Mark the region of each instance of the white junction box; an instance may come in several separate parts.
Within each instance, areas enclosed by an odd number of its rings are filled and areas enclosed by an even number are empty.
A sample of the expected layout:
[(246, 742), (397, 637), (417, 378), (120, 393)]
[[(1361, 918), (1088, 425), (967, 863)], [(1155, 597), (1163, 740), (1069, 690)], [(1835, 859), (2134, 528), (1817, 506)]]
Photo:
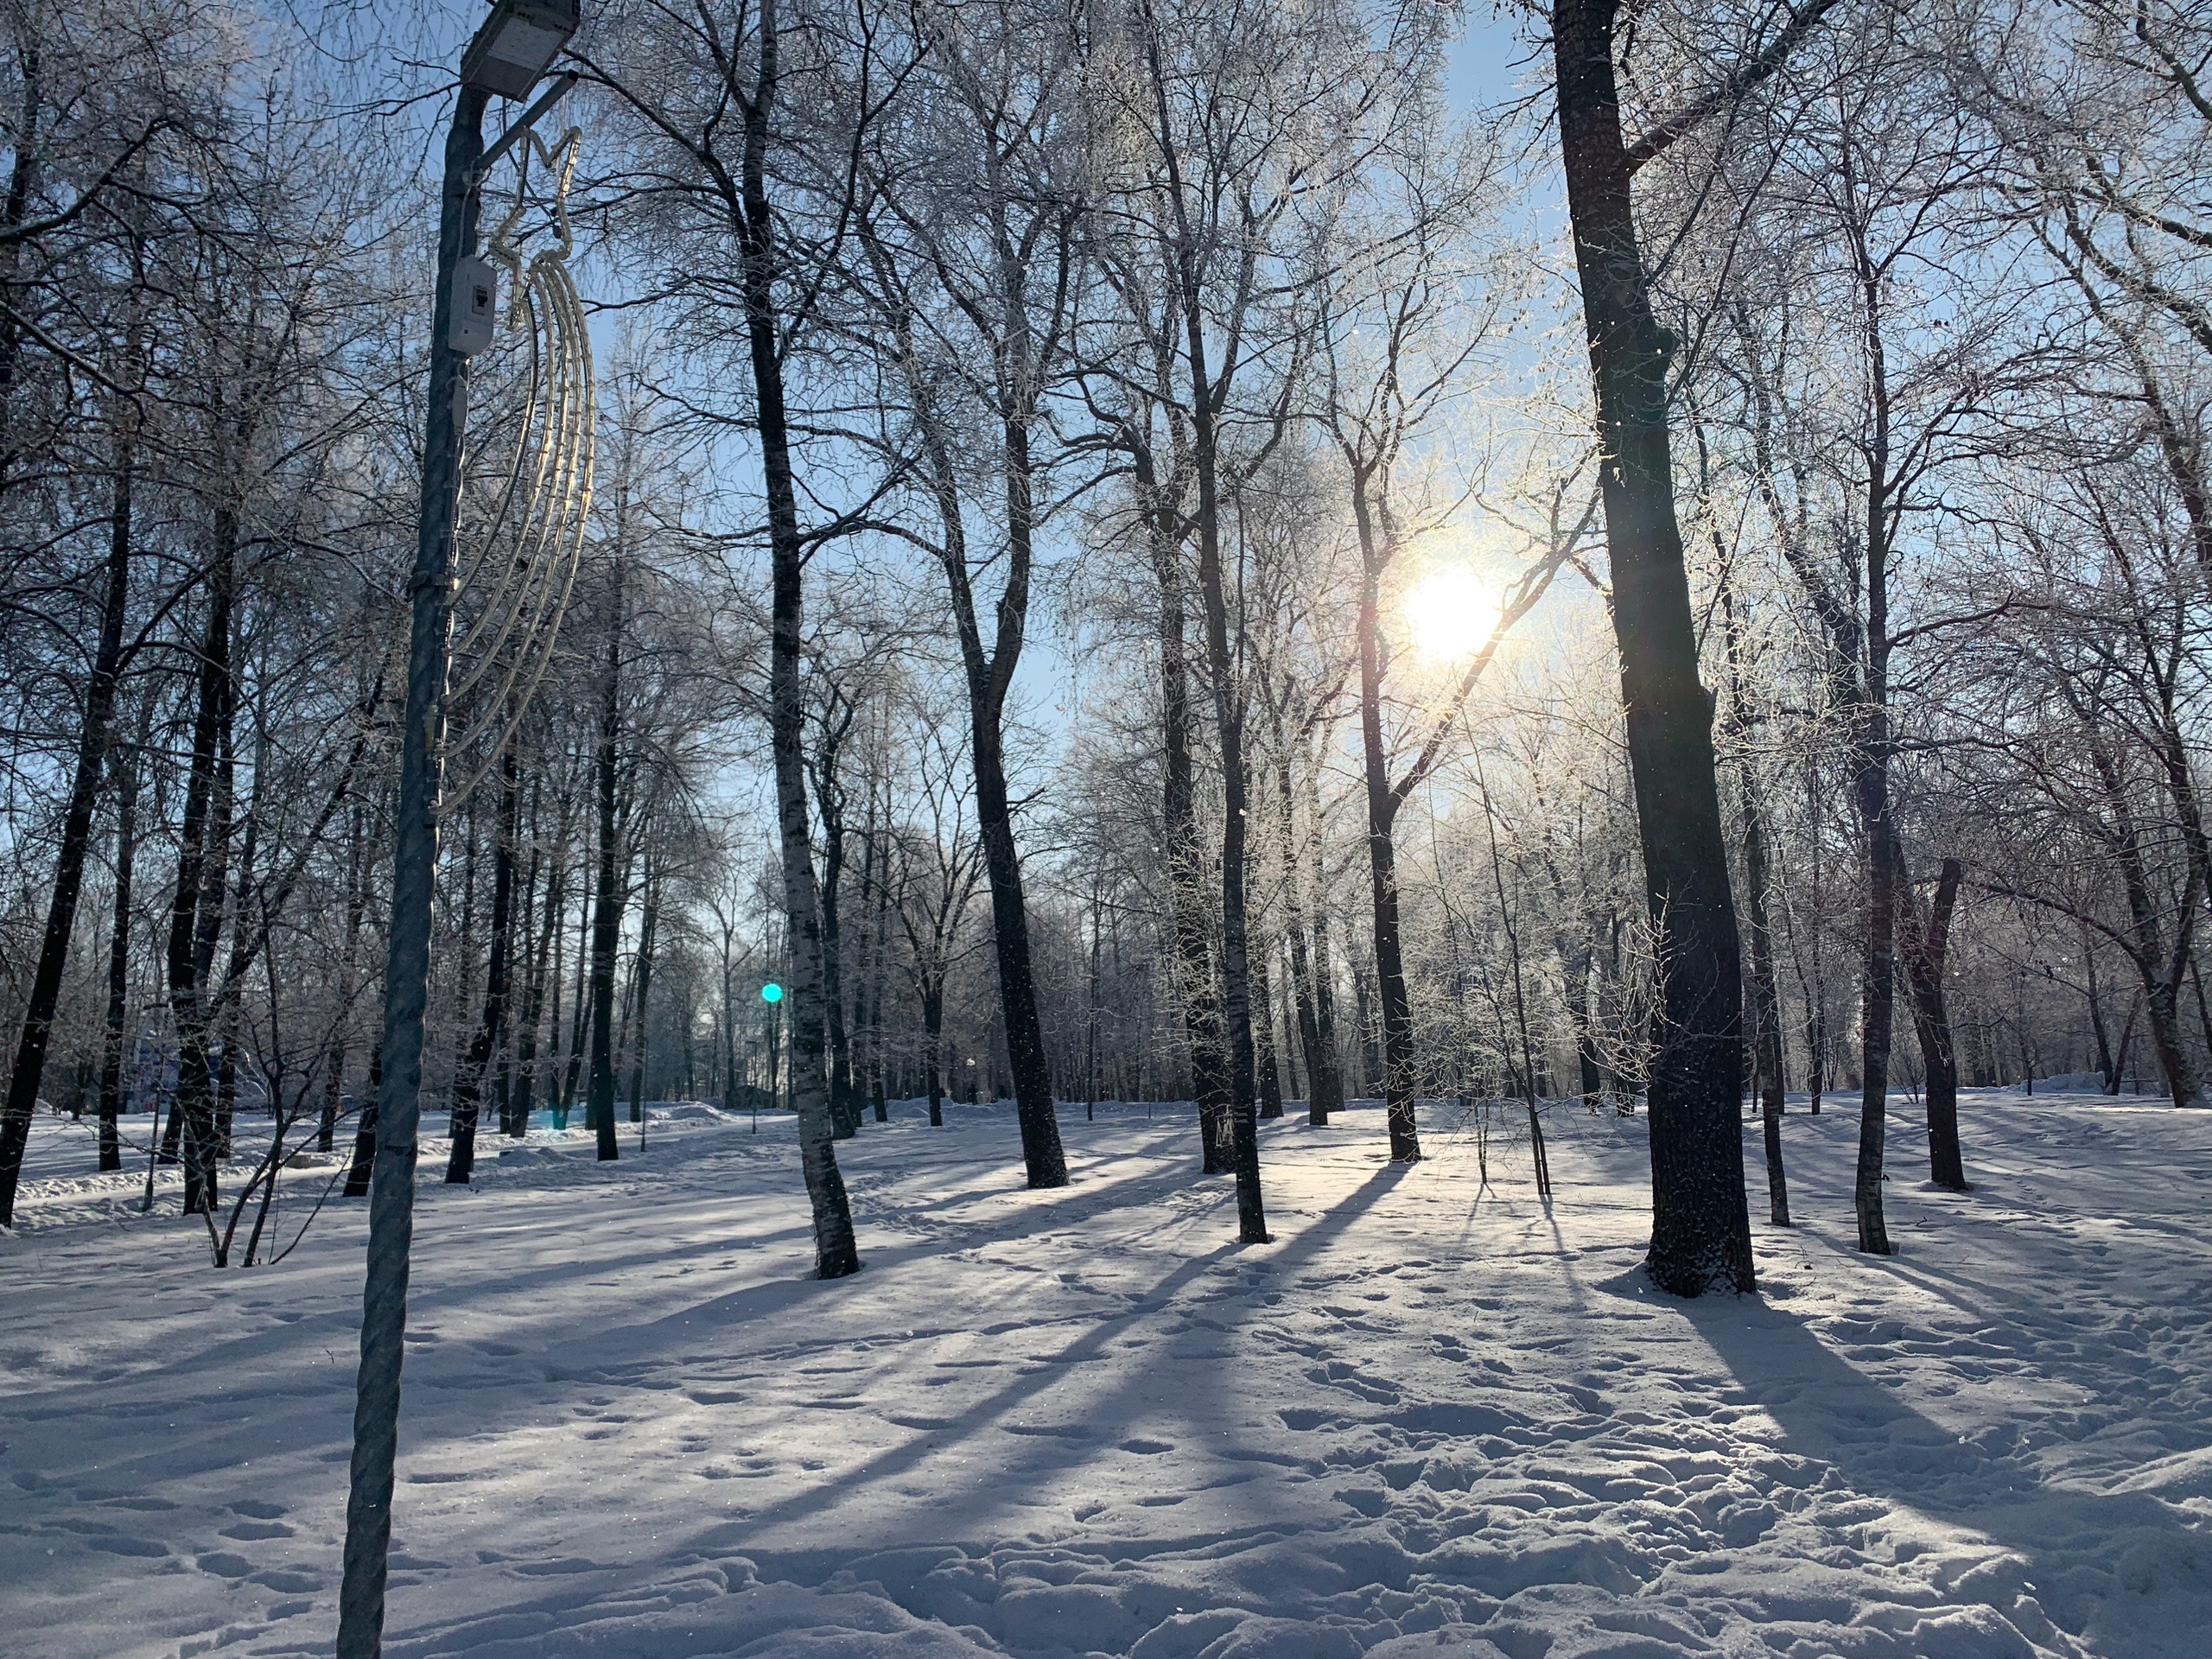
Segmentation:
[(494, 267), (481, 257), (468, 256), (455, 264), (448, 343), (454, 351), (466, 357), (491, 344), (496, 319), (497, 288)]

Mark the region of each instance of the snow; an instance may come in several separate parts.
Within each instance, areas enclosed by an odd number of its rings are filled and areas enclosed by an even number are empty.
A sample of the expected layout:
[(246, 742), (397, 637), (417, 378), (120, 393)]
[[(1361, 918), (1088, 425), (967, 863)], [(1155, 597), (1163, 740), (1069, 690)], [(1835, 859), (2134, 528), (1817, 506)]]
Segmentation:
[[(1273, 1245), (1238, 1248), (1230, 1184), (1197, 1176), (1188, 1109), (1061, 1109), (1075, 1181), (1054, 1193), (1024, 1190), (1010, 1110), (954, 1107), (935, 1132), (912, 1103), (840, 1147), (868, 1268), (847, 1281), (815, 1283), (790, 1121), (670, 1109), (602, 1166), (579, 1129), (501, 1159), (490, 1135), (474, 1189), (442, 1185), (442, 1141), (424, 1146), (386, 1650), (395, 1659), (663, 1659), (715, 1655), (1174, 1659), (1600, 1659), (2196, 1656), (2212, 1622), (2212, 1253), (2204, 1238), (2212, 1115), (2043, 1090), (1965, 1098), (1970, 1195), (1932, 1190), (1904, 1110), (1891, 1135), (1893, 1260), (1851, 1249), (1852, 1102), (1785, 1122), (1796, 1230), (1755, 1225), (1764, 1296), (1673, 1301), (1639, 1274), (1648, 1198), (1642, 1122), (1552, 1109), (1553, 1205), (1535, 1200), (1521, 1151), (1494, 1144), (1487, 1192), (1462, 1114), (1425, 1108), (1427, 1162), (1388, 1166), (1378, 1112), (1262, 1126)], [(365, 1206), (336, 1200), (282, 1266), (216, 1273), (168, 1179), (151, 1216), (136, 1212), (143, 1166), (93, 1177), (86, 1129), (41, 1121), (16, 1233), (0, 1248), (0, 1649), (22, 1659), (327, 1653), (334, 1625)], [(296, 1219), (331, 1172), (289, 1173), (284, 1212)], [(1755, 1221), (1764, 1204), (1754, 1126), (1746, 1131)]]

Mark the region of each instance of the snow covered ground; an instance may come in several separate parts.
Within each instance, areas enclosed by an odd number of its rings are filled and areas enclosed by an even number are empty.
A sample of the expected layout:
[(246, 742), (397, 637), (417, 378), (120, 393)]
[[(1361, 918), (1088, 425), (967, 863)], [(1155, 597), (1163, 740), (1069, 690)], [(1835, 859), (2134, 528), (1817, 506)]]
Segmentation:
[[(1389, 1166), (1378, 1112), (1263, 1126), (1272, 1246), (1238, 1249), (1230, 1184), (1197, 1178), (1185, 1113), (1062, 1109), (1075, 1182), (1049, 1194), (1023, 1190), (1010, 1112), (960, 1108), (935, 1132), (911, 1109), (842, 1147), (868, 1269), (845, 1282), (815, 1283), (789, 1121), (656, 1121), (644, 1155), (600, 1166), (580, 1135), (485, 1162), (474, 1190), (437, 1185), (442, 1145), (425, 1147), (386, 1651), (397, 1659), (662, 1659), (711, 1655), (1346, 1659), (1662, 1659), (1668, 1655), (2197, 1656), (2212, 1637), (2212, 1113), (2046, 1095), (1970, 1096), (1963, 1112), (1973, 1194), (1935, 1192), (1903, 1114), (1892, 1138), (1894, 1260), (1855, 1255), (1847, 1196), (1855, 1109), (1786, 1122), (1796, 1230), (1756, 1226), (1764, 1297), (1671, 1301), (1637, 1271), (1647, 1221), (1643, 1122), (1553, 1110), (1554, 1205), (1534, 1199), (1521, 1150), (1498, 1147), (1481, 1194), (1472, 1136), (1449, 1108), (1426, 1112), (1428, 1162)], [(92, 1178), (84, 1130), (41, 1122), (18, 1236), (0, 1240), (0, 1651), (16, 1659), (327, 1653), (334, 1620), (365, 1216), (338, 1202), (280, 1267), (216, 1273), (168, 1183), (152, 1216), (135, 1213), (139, 1171)], [(325, 1174), (290, 1175), (288, 1213)], [(1753, 1216), (1765, 1207), (1752, 1130)]]

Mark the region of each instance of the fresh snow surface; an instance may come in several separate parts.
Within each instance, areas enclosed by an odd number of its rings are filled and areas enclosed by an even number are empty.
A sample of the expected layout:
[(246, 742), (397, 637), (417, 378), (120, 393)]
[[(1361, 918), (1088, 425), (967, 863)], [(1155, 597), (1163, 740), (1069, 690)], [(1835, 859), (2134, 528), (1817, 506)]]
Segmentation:
[[(385, 1653), (396, 1659), (660, 1659), (741, 1654), (870, 1659), (1108, 1654), (1138, 1659), (1664, 1659), (1672, 1655), (2194, 1657), (2212, 1633), (2212, 1115), (2044, 1093), (1967, 1097), (1968, 1196), (1932, 1191), (1904, 1109), (1891, 1135), (1892, 1260), (1857, 1255), (1848, 1205), (1854, 1103), (1785, 1122), (1796, 1230), (1767, 1227), (1756, 1125), (1745, 1135), (1763, 1295), (1672, 1300), (1641, 1276), (1649, 1184), (1643, 1122), (1551, 1109), (1554, 1203), (1534, 1198), (1522, 1147), (1494, 1143), (1486, 1192), (1465, 1116), (1424, 1108), (1427, 1162), (1388, 1166), (1378, 1111), (1262, 1126), (1272, 1245), (1238, 1248), (1230, 1183), (1197, 1176), (1188, 1109), (1060, 1109), (1075, 1179), (1061, 1192), (1025, 1191), (1010, 1109), (958, 1108), (933, 1132), (912, 1105), (839, 1147), (868, 1267), (855, 1279), (816, 1282), (791, 1123), (691, 1109), (655, 1120), (644, 1154), (601, 1166), (578, 1130), (505, 1159), (490, 1135), (474, 1189), (442, 1186), (442, 1141), (424, 1146)], [(365, 1208), (337, 1201), (280, 1267), (215, 1272), (168, 1179), (151, 1216), (136, 1212), (142, 1171), (92, 1178), (86, 1130), (42, 1120), (17, 1234), (0, 1243), (0, 1651), (15, 1659), (327, 1654), (335, 1621)], [(328, 1173), (289, 1175), (285, 1213), (296, 1219)]]

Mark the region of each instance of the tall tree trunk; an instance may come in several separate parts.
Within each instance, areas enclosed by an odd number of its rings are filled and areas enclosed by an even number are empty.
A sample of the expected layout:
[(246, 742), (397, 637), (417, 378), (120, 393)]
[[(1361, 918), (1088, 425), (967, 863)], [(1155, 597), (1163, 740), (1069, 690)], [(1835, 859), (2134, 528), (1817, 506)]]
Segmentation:
[(149, 695), (143, 701), (138, 741), (116, 754), (117, 828), (112, 924), (111, 931), (99, 1103), (99, 1169), (107, 1173), (121, 1169), (118, 1120), (127, 1088), (124, 1075), (126, 1049), (130, 1047), (128, 996), (131, 913), (137, 830), (137, 815), (141, 761), (149, 734), (154, 700)]
[(868, 781), (868, 810), (864, 823), (861, 900), (867, 919), (859, 955), (860, 981), (854, 992), (854, 1036), (861, 1076), (857, 1085), (871, 1103), (878, 1123), (888, 1122), (881, 1068), (880, 1014), (887, 945), (888, 893), (880, 846), (880, 791), (873, 760)]
[[(2110, 824), (2107, 837), (2119, 865), (2129, 918), (2130, 957), (2139, 974), (2152, 1041), (2175, 1105), (2192, 1104), (2202, 1085), (2182, 1032), (2178, 1005), (2180, 983), (2187, 968), (2194, 915), (2202, 898), (2196, 887), (2196, 868), (2190, 866), (2171, 947), (2163, 938), (2147, 861), (2126, 784), (2107, 750), (2091, 728), (2086, 746), (2105, 796)], [(2093, 711), (2076, 709), (2087, 726)], [(2031, 1083), (2035, 1071), (2031, 1054), (2027, 1062)]]
[[(526, 1127), (539, 1007), (533, 999), (538, 982), (538, 957), (533, 941), (542, 855), (542, 781), (533, 778), (528, 817), (530, 851), (514, 906), (512, 953), (514, 960), (508, 995), (516, 1006), (516, 1017), (506, 1020), (506, 1039), (500, 1046), (494, 1092), (500, 1134), (510, 1136), (518, 1134), (518, 1122)], [(517, 1001), (512, 978), (519, 975), (520, 995)]]
[(2104, 1093), (2110, 1096), (2118, 1094), (2120, 1075), (2120, 1064), (2113, 1055), (2096, 969), (2094, 944), (2086, 922), (2076, 922), (2085, 977), (2084, 991)]
[[(1007, 639), (1007, 618), (1019, 607), (1026, 610), (1026, 593), (1001, 601), (1000, 636), (986, 685), (979, 686), (971, 664), (971, 753), (976, 784), (976, 808), (992, 905), (993, 927), (1007, 1053), (1011, 1066), (1028, 1183), (1033, 1189), (1064, 1186), (1069, 1179), (1056, 1119), (1033, 963), (1027, 916), (1002, 751), (1003, 705), (1020, 641)], [(1026, 574), (1029, 558), (1027, 435), (1009, 425), (1007, 437), (1008, 494), (1023, 498), (1018, 508), (1009, 500), (1020, 567)]]
[(1090, 904), (1090, 938), (1088, 957), (1085, 993), (1085, 1023), (1084, 1084), (1087, 1121), (1095, 1121), (1095, 1109), (1098, 1100), (1098, 1033), (1101, 981), (1102, 936), (1100, 897), (1094, 884)]
[(1751, 709), (1744, 684), (1744, 648), (1731, 589), (1724, 575), (1719, 592), (1727, 663), (1730, 728), (1736, 741), (1751, 975), (1754, 1087), (1759, 1101), (1772, 1225), (1790, 1226), (1782, 1134), (1786, 1095), (1780, 1016), (1769, 914), (1771, 879), (1762, 791), (1751, 760), (1757, 720)]
[(168, 979), (180, 1055), (174, 1112), (181, 1127), (181, 1145), (185, 1173), (185, 1213), (211, 1213), (216, 1202), (213, 1081), (210, 1072), (210, 1002), (207, 982), (224, 906), (231, 799), (227, 754), (234, 697), (231, 665), (237, 537), (236, 514), (226, 506), (216, 512), (213, 556), (206, 578), (210, 606), (200, 653), (194, 733), (168, 951)]
[[(512, 937), (519, 792), (515, 738), (511, 734), (503, 747), (499, 767), (499, 797), (493, 854), (493, 887), (484, 996), (480, 1017), (454, 1084), (447, 1184), (467, 1185), (472, 1180), (484, 1078), (494, 1056), (503, 1052), (506, 1039), (508, 991), (512, 950)], [(510, 722), (517, 711), (509, 708)]]
[(1318, 783), (1309, 779), (1317, 809), (1311, 847), (1314, 881), (1310, 960), (1305, 918), (1308, 912), (1304, 893), (1305, 870), (1296, 832), (1292, 759), (1287, 755), (1278, 771), (1279, 802), (1286, 847), (1287, 899), (1292, 971), (1301, 1044), (1306, 1060), (1309, 1125), (1324, 1128), (1343, 1106), (1343, 1084), (1333, 1016), (1332, 972), (1327, 949), (1325, 867), (1318, 818)]
[(1188, 1049), (1200, 1132), (1203, 1173), (1211, 1175), (1230, 1168), (1233, 1157), (1230, 1128), (1230, 1093), (1213, 953), (1208, 941), (1208, 915), (1204, 896), (1204, 859), (1198, 838), (1189, 693), (1189, 671), (1179, 556), (1172, 538), (1156, 529), (1152, 540), (1155, 570), (1160, 587), (1159, 623), (1162, 683), (1164, 864), (1168, 884), (1174, 957), (1172, 972)]
[(1825, 969), (1821, 959), (1820, 927), (1825, 905), (1821, 845), (1822, 830), (1816, 761), (1809, 753), (1805, 761), (1808, 817), (1808, 901), (1810, 909), (1809, 939), (1799, 941), (1792, 909), (1784, 909), (1804, 1010), (1804, 1039), (1806, 1046), (1806, 1076), (1809, 1115), (1819, 1116), (1828, 1077), (1829, 1055)]
[[(237, 1030), (240, 1015), (238, 995), (251, 956), (246, 906), (253, 890), (258, 849), (262, 781), (265, 775), (266, 730), (265, 710), (256, 710), (257, 750), (253, 796), (247, 807), (231, 904), (231, 945), (226, 971), (215, 994), (221, 1002), (217, 1024), (220, 1057), (217, 1078), (215, 1126), (217, 1160), (228, 1163), (233, 1156), (232, 1133), (238, 1081), (239, 1046)], [(231, 761), (226, 747), (226, 765)]]
[[(1004, 760), (1005, 705), (1025, 642), (1036, 531), (1032, 436), (1037, 386), (1025, 384), (1001, 386), (999, 421), (1007, 530), (1006, 581), (995, 609), (995, 629), (988, 651), (980, 628), (957, 475), (948, 435), (934, 407), (925, 379), (916, 372), (908, 380), (944, 536), (938, 556), (946, 576), (968, 697), (976, 815), (990, 893), (1001, 1023), (1013, 1077), (1027, 1184), (1033, 1188), (1057, 1187), (1067, 1182), (1037, 993), (1026, 898)], [(1015, 379), (1024, 383), (1034, 371), (1016, 283), (1002, 293), (1008, 336), (1000, 357), (1020, 364)], [(910, 347), (903, 353), (911, 370), (915, 363)]]
[(929, 1122), (931, 1127), (942, 1127), (944, 1092), (942, 1065), (943, 993), (941, 981), (928, 982), (920, 993), (925, 1027), (925, 1067), (929, 1108)]
[[(529, 969), (518, 1034), (516, 1083), (505, 1132), (514, 1139), (526, 1136), (536, 1092), (540, 1028), (543, 1024), (553, 1041), (547, 1058), (557, 1054), (559, 1034), (558, 981), (559, 924), (565, 912), (569, 817), (564, 791), (537, 927), (537, 941), (528, 955)], [(534, 874), (541, 855), (542, 822), (533, 814), (531, 866)], [(547, 1024), (546, 995), (550, 984), (555, 1001)], [(551, 1094), (557, 1099), (557, 1077)]]
[(634, 973), (634, 1043), (632, 1051), (632, 1073), (629, 1093), (629, 1122), (644, 1123), (644, 1090), (648, 1058), (651, 981), (658, 943), (657, 937), (660, 898), (658, 873), (649, 868), (645, 878), (639, 943)]
[(1382, 718), (1382, 671), (1379, 580), (1389, 550), (1378, 543), (1363, 476), (1355, 476), (1352, 497), (1362, 556), (1362, 575), (1357, 625), (1360, 685), (1360, 711), (1374, 942), (1380, 1009), (1381, 1062), (1391, 1160), (1412, 1162), (1421, 1157), (1414, 1113), (1416, 1078), (1409, 995), (1402, 964), (1400, 899), (1395, 862), (1395, 820), (1400, 802), (1390, 784)]
[(1881, 280), (1861, 244), (1856, 250), (1871, 421), (1866, 452), (1867, 466), (1864, 563), (1866, 609), (1863, 633), (1866, 671), (1857, 721), (1855, 785), (1866, 839), (1868, 890), (1862, 978), (1862, 1105), (1854, 1191), (1859, 1249), (1871, 1254), (1893, 1254), (1882, 1211), (1887, 1088), (1894, 1038), (1897, 918), (1903, 883), (1903, 849), (1894, 815), (1891, 772), (1895, 751), (1889, 694), (1888, 580), (1896, 501), (1891, 474), (1891, 396), (1882, 326)]
[(741, 217), (742, 287), (766, 493), (772, 573), (770, 702), (790, 975), (791, 1079), (799, 1128), (802, 1170), (813, 1213), (817, 1275), (827, 1280), (851, 1274), (861, 1268), (844, 1186), (835, 1158), (825, 1089), (825, 1016), (819, 894), (813, 863), (804, 761), (805, 714), (799, 673), (804, 639), (803, 580), (804, 561), (788, 432), (776, 296), (777, 249), (766, 182), (770, 114), (779, 75), (778, 0), (762, 0), (758, 27), (758, 79), (742, 110), (744, 130)]
[[(117, 440), (109, 539), (98, 642), (86, 688), (73, 772), (43, 933), (0, 1120), (0, 1226), (10, 1226), (30, 1124), (35, 1114), (73, 929), (100, 779), (106, 756), (122, 659), (124, 624), (129, 603), (130, 568), (133, 548), (132, 514), (133, 446), (128, 435)], [(18, 176), (26, 164), (18, 157)]]
[(1958, 1067), (1945, 990), (1951, 922), (1962, 874), (1961, 861), (1948, 857), (1942, 861), (1936, 890), (1925, 919), (1921, 917), (1909, 885), (1903, 887), (1900, 916), (1904, 961), (1916, 1028), (1926, 1069), (1925, 1096), (1932, 1181), (1958, 1192), (1970, 1190), (1963, 1172), (1957, 1115)]
[(1534, 1177), (1539, 1198), (1548, 1201), (1553, 1195), (1547, 1147), (1540, 1116), (1536, 1061), (1527, 1009), (1524, 978), (1518, 927), (1503, 880), (1502, 855), (1497, 831), (1497, 815), (1485, 782), (1481, 788), (1488, 846), (1499, 916), (1507, 943), (1513, 994), (1515, 1020), (1520, 1051), (1520, 1071), (1529, 1133)]
[(1282, 1084), (1275, 1043), (1273, 989), (1268, 963), (1268, 947), (1265, 943), (1251, 957), (1251, 992), (1254, 1011), (1253, 1021), (1258, 1101), (1258, 1116), (1262, 1120), (1280, 1119), (1284, 1116)]
[(1255, 1078), (1247, 905), (1249, 778), (1244, 757), (1243, 697), (1229, 633), (1229, 607), (1219, 540), (1212, 389), (1186, 249), (1185, 284), (1198, 487), (1198, 577), (1223, 784), (1221, 995), (1230, 1085), (1231, 1137), (1241, 1243), (1268, 1243), (1258, 1155)]
[(1229, 1088), (1230, 1135), (1242, 1243), (1268, 1243), (1259, 1161), (1247, 907), (1249, 775), (1244, 752), (1244, 696), (1230, 642), (1228, 595), (1221, 549), (1217, 414), (1236, 366), (1233, 355), (1224, 358), (1217, 383), (1207, 342), (1198, 235), (1191, 219), (1156, 30), (1147, 38), (1160, 151), (1173, 228), (1167, 239), (1183, 330), (1182, 355), (1196, 484), (1197, 578), (1224, 796), (1220, 867), (1221, 937), (1218, 982)]
[(1884, 1173), (1887, 1079), (1893, 1033), (1895, 957), (1894, 934), (1898, 848), (1890, 817), (1885, 768), (1861, 762), (1858, 784), (1860, 811), (1867, 828), (1867, 894), (1861, 977), (1862, 989), (1861, 1036), (1862, 1105), (1853, 1190), (1859, 1249), (1872, 1254), (1893, 1254), (1886, 1231), (1881, 1187)]
[(317, 1150), (327, 1153), (334, 1149), (357, 985), (359, 937), (366, 907), (367, 883), (364, 865), (365, 820), (363, 809), (357, 804), (349, 815), (348, 852), (345, 893), (345, 944), (340, 964), (337, 1006), (326, 1052), (322, 1103), (317, 1134)]
[(845, 1015), (844, 995), (846, 949), (842, 925), (846, 836), (843, 787), (838, 763), (848, 724), (826, 731), (813, 757), (815, 815), (821, 826), (823, 851), (819, 887), (822, 923), (822, 950), (830, 1109), (835, 1139), (849, 1139), (856, 1135), (861, 1116), (855, 1092), (849, 1033)]
[(1739, 950), (1715, 772), (1709, 700), (1699, 677), (1696, 636), (1674, 500), (1666, 370), (1673, 346), (1652, 314), (1630, 198), (1631, 163), (1623, 135), (1614, 64), (1616, 0), (1554, 0), (1552, 17), (1560, 143), (1595, 391), (1615, 626), (1649, 917), (1659, 935), (1658, 1036), (1648, 1091), (1655, 1220), (1646, 1268), (1661, 1288), (1690, 1297), (1717, 1287), (1755, 1289), (1738, 1109), (1742, 1050)]
[(1746, 761), (1743, 813), (1743, 833), (1756, 1033), (1755, 1062), (1770, 1198), (1770, 1223), (1779, 1227), (1790, 1225), (1782, 1135), (1786, 1094), (1778, 995), (1776, 987), (1767, 905), (1770, 878), (1764, 821)]
[[(575, 976), (575, 1003), (568, 1034), (568, 1051), (565, 1069), (558, 1090), (559, 1127), (564, 1128), (576, 1098), (589, 1025), (588, 964), (595, 868), (587, 863), (579, 910)], [(556, 962), (553, 1024), (558, 1033), (560, 989), (563, 981), (559, 963)]]
[(364, 1086), (363, 1103), (358, 1114), (355, 1141), (342, 1193), (345, 1198), (367, 1197), (372, 1181), (378, 1134), (378, 1104), (382, 1084), (383, 1046), (380, 1035), (371, 1046)]
[(595, 1135), (597, 1157), (602, 1162), (620, 1158), (614, 1120), (613, 1003), (616, 963), (626, 894), (625, 874), (620, 871), (617, 811), (618, 753), (620, 728), (620, 673), (624, 620), (622, 600), (625, 551), (618, 547), (613, 574), (613, 615), (601, 703), (596, 765), (598, 851), (596, 909), (594, 918), (590, 972), (591, 1044), (587, 1119)]

